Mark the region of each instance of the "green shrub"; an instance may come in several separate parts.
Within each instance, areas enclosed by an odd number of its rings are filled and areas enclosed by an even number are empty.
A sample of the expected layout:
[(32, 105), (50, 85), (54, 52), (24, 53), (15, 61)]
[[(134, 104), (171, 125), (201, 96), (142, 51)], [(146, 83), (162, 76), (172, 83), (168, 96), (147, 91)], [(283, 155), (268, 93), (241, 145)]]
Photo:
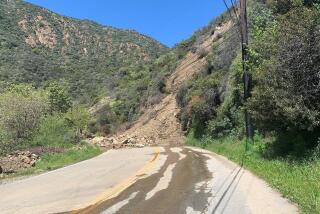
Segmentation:
[(107, 135), (113, 133), (118, 127), (121, 122), (121, 111), (118, 116), (117, 114), (114, 109), (115, 109), (119, 110), (118, 106), (120, 105), (116, 103), (113, 103), (113, 107), (112, 107), (108, 104), (102, 107), (96, 112), (95, 113), (93, 118), (89, 121), (88, 128), (91, 133), (96, 133), (104, 135)]
[(81, 106), (75, 106), (69, 110), (66, 114), (65, 117), (72, 127), (76, 129), (79, 137), (85, 129), (86, 129), (90, 119), (90, 117), (89, 113), (85, 107)]
[(2, 155), (10, 151), (16, 146), (12, 140), (7, 134), (1, 126), (0, 127), (0, 155)]
[(269, 6), (277, 13), (279, 13), (283, 14), (289, 11), (293, 5), (291, 0), (269, 0), (267, 1)]
[(190, 125), (191, 125), (190, 122), (189, 114), (188, 114), (187, 110), (185, 110), (181, 112), (180, 120), (181, 124), (181, 127), (183, 131), (187, 131), (191, 128)]
[(187, 84), (183, 84), (179, 89), (176, 96), (176, 99), (178, 106), (183, 107), (187, 106), (188, 102), (187, 93), (188, 95), (188, 88)]
[(71, 108), (72, 104), (70, 96), (67, 93), (65, 89), (56, 82), (52, 82), (47, 89), (49, 92), (50, 111), (53, 113), (54, 112), (58, 112), (65, 113)]
[(99, 130), (99, 128), (97, 124), (97, 120), (95, 119), (91, 119), (88, 124), (88, 131), (91, 133), (97, 133)]
[(232, 128), (233, 130), (233, 125), (231, 121), (228, 117), (222, 117), (224, 118), (212, 120), (208, 121), (207, 126), (207, 130), (210, 135), (211, 136), (220, 138), (229, 134), (231, 134)]
[[(252, 59), (250, 63), (254, 86), (251, 97), (247, 105), (253, 116), (255, 125), (258, 130), (264, 134), (275, 134), (278, 138), (277, 142), (274, 146), (279, 148), (274, 148), (279, 155), (301, 155), (317, 145), (317, 138), (318, 134), (320, 113), (319, 112), (320, 105), (318, 97), (320, 96), (319, 80), (319, 60), (320, 58), (318, 41), (320, 37), (319, 31), (320, 21), (320, 14), (315, 8), (298, 7), (292, 8), (285, 15), (281, 15), (272, 21), (255, 22), (256, 27), (253, 30), (254, 39), (251, 46)], [(265, 17), (263, 14), (270, 14), (262, 11), (260, 16)], [(268, 24), (259, 24), (257, 23), (270, 23)]]
[(197, 139), (205, 134), (206, 127), (206, 123), (213, 115), (214, 114), (210, 108), (204, 100), (200, 100), (196, 102), (195, 102), (192, 107), (192, 126), (194, 130), (194, 134)]
[(22, 85), (16, 85), (9, 88), (7, 92), (1, 94), (0, 99), (0, 125), (11, 139), (16, 143), (20, 142), (29, 138), (33, 133), (33, 132), (38, 126), (42, 117), (47, 113), (48, 109), (48, 100), (45, 92), (40, 90), (38, 91), (34, 89), (30, 86)]
[(39, 146), (60, 147), (69, 147), (73, 145), (77, 141), (76, 130), (68, 124), (68, 123), (63, 116), (64, 115), (57, 114), (53, 114), (55, 115), (50, 115), (42, 119), (38, 130), (35, 134), (31, 142), (30, 142), (32, 146)]

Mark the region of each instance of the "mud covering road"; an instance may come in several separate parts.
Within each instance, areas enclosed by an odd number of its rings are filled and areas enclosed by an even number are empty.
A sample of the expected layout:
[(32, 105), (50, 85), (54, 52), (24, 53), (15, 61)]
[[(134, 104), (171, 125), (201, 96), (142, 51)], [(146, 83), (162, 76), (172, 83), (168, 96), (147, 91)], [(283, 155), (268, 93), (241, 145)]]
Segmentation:
[(204, 150), (182, 147), (152, 147), (140, 149), (134, 149), (112, 150), (96, 158), (58, 170), (35, 177), (0, 185), (0, 213), (100, 213), (104, 214), (115, 213), (123, 214), (160, 213), (171, 214), (188, 213), (192, 214), (209, 213), (288, 213), (298, 213), (297, 208), (269, 187), (262, 181), (240, 167), (219, 156)]

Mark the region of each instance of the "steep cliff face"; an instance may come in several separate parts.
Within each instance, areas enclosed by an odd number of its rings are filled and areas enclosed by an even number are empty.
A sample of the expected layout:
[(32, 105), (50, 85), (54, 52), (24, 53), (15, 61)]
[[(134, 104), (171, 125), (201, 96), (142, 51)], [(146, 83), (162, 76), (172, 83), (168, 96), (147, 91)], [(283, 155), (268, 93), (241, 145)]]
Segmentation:
[(63, 79), (72, 85), (77, 95), (83, 90), (92, 91), (86, 86), (86, 82), (95, 82), (100, 86), (105, 85), (106, 77), (120, 68), (134, 64), (140, 64), (152, 61), (160, 55), (167, 51), (166, 47), (158, 42), (148, 37), (131, 30), (122, 30), (110, 27), (103, 26), (88, 20), (78, 20), (62, 16), (45, 9), (24, 2), (19, 0), (0, 0), (0, 80), (12, 82), (25, 82), (32, 83), (38, 86), (42, 85), (48, 81), (54, 79)]

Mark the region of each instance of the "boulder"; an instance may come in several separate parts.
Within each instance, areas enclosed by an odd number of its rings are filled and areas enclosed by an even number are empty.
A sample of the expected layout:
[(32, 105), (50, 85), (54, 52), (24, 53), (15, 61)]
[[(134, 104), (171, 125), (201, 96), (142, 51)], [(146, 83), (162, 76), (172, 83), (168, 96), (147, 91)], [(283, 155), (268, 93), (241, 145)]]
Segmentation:
[(135, 138), (131, 137), (127, 138), (126, 140), (122, 141), (123, 146), (124, 145), (129, 144), (136, 144), (137, 142), (137, 140)]
[(34, 167), (36, 163), (36, 160), (33, 160), (28, 164), (32, 167)]
[(122, 144), (113, 144), (112, 147), (114, 149), (120, 149), (122, 146)]
[(116, 140), (114, 139), (116, 138), (111, 137), (110, 138), (106, 138), (104, 142), (110, 144), (114, 144)]
[(142, 148), (146, 146), (143, 144), (135, 144), (135, 147), (140, 148)]
[(11, 168), (5, 171), (6, 174), (12, 174), (17, 172), (18, 171)]

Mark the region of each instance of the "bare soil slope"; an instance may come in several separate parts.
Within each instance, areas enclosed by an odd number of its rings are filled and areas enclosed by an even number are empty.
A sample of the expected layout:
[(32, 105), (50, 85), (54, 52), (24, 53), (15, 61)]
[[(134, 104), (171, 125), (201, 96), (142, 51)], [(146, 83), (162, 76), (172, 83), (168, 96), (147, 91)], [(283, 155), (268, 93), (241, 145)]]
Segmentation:
[[(204, 57), (200, 51), (190, 52), (183, 58), (173, 74), (168, 79), (166, 84), (167, 86), (168, 95), (158, 104), (153, 106), (153, 108), (146, 109), (145, 112), (130, 128), (123, 132), (116, 135), (112, 140), (115, 144), (133, 140), (139, 144), (148, 145), (181, 145), (184, 141), (184, 136), (179, 122), (176, 116), (178, 114), (179, 110), (175, 99), (177, 91), (182, 83), (190, 79), (195, 74), (201, 71), (206, 64), (207, 55), (212, 51), (212, 46), (216, 43), (222, 42), (224, 33), (228, 31), (232, 26), (231, 21), (216, 29), (215, 33), (212, 35), (207, 37), (205, 41), (198, 47), (198, 50), (205, 50), (207, 54)], [(97, 140), (108, 145), (111, 141), (101, 138)]]

